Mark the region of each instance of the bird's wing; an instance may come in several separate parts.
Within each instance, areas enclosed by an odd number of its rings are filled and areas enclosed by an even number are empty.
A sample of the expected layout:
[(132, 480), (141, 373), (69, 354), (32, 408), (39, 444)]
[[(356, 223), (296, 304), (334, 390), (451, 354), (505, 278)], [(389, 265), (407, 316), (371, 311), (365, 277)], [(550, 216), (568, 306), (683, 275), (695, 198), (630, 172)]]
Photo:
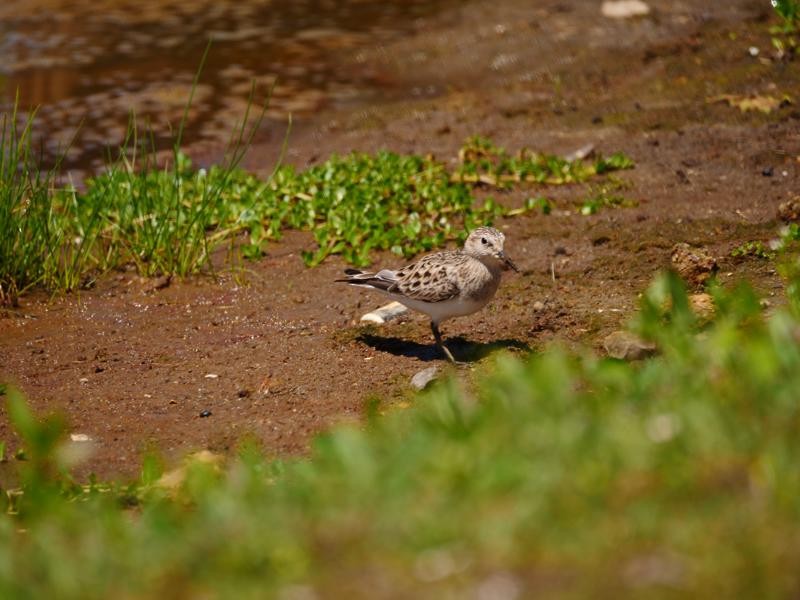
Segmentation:
[(463, 261), (463, 254), (456, 252), (448, 252), (429, 255), (396, 272), (396, 283), (393, 289), (388, 290), (402, 295), (411, 299), (429, 302), (439, 302), (451, 299), (459, 294), (460, 289), (454, 268)]

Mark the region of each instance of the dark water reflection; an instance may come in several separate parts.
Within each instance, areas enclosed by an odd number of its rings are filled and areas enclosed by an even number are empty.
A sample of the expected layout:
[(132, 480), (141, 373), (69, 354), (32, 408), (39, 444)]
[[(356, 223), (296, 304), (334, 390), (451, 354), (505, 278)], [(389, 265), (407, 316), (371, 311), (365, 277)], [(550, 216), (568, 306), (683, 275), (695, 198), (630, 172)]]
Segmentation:
[(24, 110), (39, 106), (35, 130), (50, 157), (81, 128), (67, 156), (67, 165), (96, 170), (109, 146), (114, 148), (123, 140), (130, 112), (134, 112), (140, 125), (147, 122), (162, 146), (180, 119), (195, 72), (209, 37), (215, 40), (196, 94), (186, 139), (192, 144), (223, 145), (243, 113), (253, 81), (260, 100), (277, 79), (267, 118), (284, 121), (288, 112), (303, 119), (325, 108), (367, 103), (376, 99), (391, 88), (390, 76), (364, 59), (365, 53), (413, 30), (422, 20), (455, 1), (406, 0), (4, 0), (0, 5), (0, 112), (10, 110), (16, 93)]

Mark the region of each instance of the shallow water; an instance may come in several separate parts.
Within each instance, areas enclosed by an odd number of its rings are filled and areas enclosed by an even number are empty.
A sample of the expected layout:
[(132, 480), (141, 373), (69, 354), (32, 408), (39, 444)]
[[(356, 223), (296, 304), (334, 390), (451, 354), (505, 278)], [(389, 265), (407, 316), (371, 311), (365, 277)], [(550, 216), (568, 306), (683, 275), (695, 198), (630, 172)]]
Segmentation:
[(10, 112), (17, 94), (22, 112), (38, 107), (34, 130), (48, 161), (66, 148), (66, 166), (96, 171), (109, 151), (123, 143), (131, 114), (141, 129), (149, 128), (158, 147), (167, 148), (184, 111), (194, 77), (209, 38), (213, 40), (208, 60), (195, 92), (185, 139), (190, 143), (221, 149), (244, 114), (252, 87), (257, 105), (273, 90), (266, 118), (285, 123), (288, 113), (301, 120), (325, 108), (362, 104), (375, 100), (392, 88), (391, 76), (365, 61), (363, 52), (412, 31), (421, 20), (454, 1), (394, 0), (5, 0), (0, 7), (0, 112)]

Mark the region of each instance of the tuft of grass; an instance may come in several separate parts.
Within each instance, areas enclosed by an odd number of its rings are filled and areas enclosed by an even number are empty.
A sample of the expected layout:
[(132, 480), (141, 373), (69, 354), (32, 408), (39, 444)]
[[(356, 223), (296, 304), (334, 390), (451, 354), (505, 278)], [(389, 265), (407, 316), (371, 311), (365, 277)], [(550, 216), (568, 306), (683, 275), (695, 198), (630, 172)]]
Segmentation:
[(273, 461), (247, 446), (225, 467), (205, 456), (162, 478), (159, 461), (149, 458), (139, 481), (127, 485), (96, 482), (76, 486), (64, 469), (57, 421), (36, 419), (12, 391), (9, 412), (29, 452), (29, 460), (19, 464), (21, 487), (3, 494), (6, 509), (0, 513), (0, 595), (13, 598), (202, 597), (285, 597), (291, 594), (361, 596), (367, 588), (371, 597), (470, 597), (501, 585), (522, 597), (574, 598), (709, 597), (792, 597), (800, 593), (800, 579), (793, 568), (800, 560), (800, 487), (797, 389), (800, 385), (800, 313), (781, 309), (765, 317), (751, 289), (715, 290), (716, 317), (700, 334), (682, 282), (670, 274), (659, 277), (644, 295), (636, 329), (659, 345), (660, 355), (637, 365), (553, 348), (521, 360), (502, 354), (468, 392), (456, 381), (443, 382), (416, 399), (414, 406), (381, 417), (376, 410), (365, 428), (339, 427), (317, 439), (309, 459)]
[(29, 115), (21, 124), (15, 101), (12, 113), (0, 115), (0, 304), (16, 305), (19, 294), (35, 284), (58, 288), (75, 279), (78, 272), (77, 266), (86, 246), (84, 238), (71, 237), (65, 224), (73, 207), (69, 202), (59, 205), (55, 200), (53, 190), (59, 166), (47, 171), (40, 170), (33, 155), (31, 138), (34, 115)]
[(209, 231), (216, 224), (211, 221), (212, 212), (222, 201), (221, 194), (242, 158), (265, 114), (266, 106), (251, 121), (252, 93), (241, 125), (233, 133), (225, 164), (217, 169), (217, 176), (213, 182), (203, 181), (202, 172), (191, 172), (189, 162), (181, 151), (182, 136), (195, 89), (210, 48), (209, 43), (201, 60), (174, 143), (172, 163), (160, 170), (154, 167), (151, 155), (144, 155), (144, 165), (136, 166), (136, 157), (140, 149), (134, 117), (118, 159), (109, 163), (105, 174), (87, 182), (88, 192), (79, 192), (71, 186), (57, 188), (56, 183), (62, 174), (60, 157), (52, 169), (43, 172), (32, 153), (31, 131), (35, 113), (29, 115), (20, 128), (16, 102), (11, 115), (3, 114), (0, 126), (0, 304), (16, 304), (19, 293), (35, 285), (50, 289), (67, 291), (91, 285), (98, 273), (134, 262), (143, 276), (164, 273), (183, 275), (195, 272), (209, 264)]

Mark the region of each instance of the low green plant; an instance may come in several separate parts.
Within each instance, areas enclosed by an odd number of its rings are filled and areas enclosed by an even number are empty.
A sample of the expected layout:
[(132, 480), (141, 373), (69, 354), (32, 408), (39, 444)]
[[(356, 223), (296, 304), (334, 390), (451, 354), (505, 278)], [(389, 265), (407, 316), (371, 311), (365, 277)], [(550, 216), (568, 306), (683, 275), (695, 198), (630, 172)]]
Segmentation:
[(796, 0), (771, 0), (772, 5), (781, 22), (779, 25), (771, 27), (770, 31), (772, 35), (772, 43), (780, 55), (791, 57), (797, 53), (798, 49), (798, 41), (796, 36), (800, 30), (800, 1)]
[(363, 427), (339, 427), (317, 439), (309, 458), (274, 462), (248, 446), (224, 468), (210, 460), (192, 462), (167, 486), (157, 461), (149, 460), (141, 479), (131, 486), (93, 482), (77, 487), (61, 469), (52, 421), (31, 418), (15, 407), (14, 418), (31, 453), (21, 487), (6, 494), (7, 509), (0, 517), (0, 596), (9, 598), (230, 597), (250, 598), (325, 595), (392, 597), (470, 597), (482, 590), (512, 590), (520, 598), (545, 593), (550, 598), (731, 597), (791, 597), (800, 593), (800, 579), (793, 568), (800, 560), (800, 473), (797, 469), (800, 369), (797, 314), (779, 309), (765, 317), (752, 290), (714, 288), (716, 319), (699, 330), (681, 280), (667, 273), (644, 292), (636, 331), (658, 344), (660, 355), (638, 365), (552, 348), (522, 360), (502, 354), (483, 368), (470, 388), (452, 380), (437, 385), (410, 408), (375, 416)]
[(638, 205), (638, 201), (627, 198), (623, 195), (617, 192), (618, 186), (601, 186), (592, 191), (584, 200), (581, 205), (579, 211), (582, 215), (587, 216), (596, 214), (599, 210), (607, 208), (633, 207)]
[(276, 238), (283, 228), (312, 229), (318, 249), (303, 253), (304, 262), (313, 267), (331, 254), (342, 254), (347, 261), (358, 266), (369, 264), (371, 250), (377, 249), (389, 250), (406, 258), (442, 245), (449, 240), (463, 241), (466, 231), (510, 212), (490, 198), (478, 204), (466, 185), (451, 183), (443, 164), (418, 156), (404, 156), (389, 152), (380, 152), (374, 155), (358, 154), (332, 157), (323, 164), (300, 173), (289, 167), (280, 169), (253, 208), (256, 224), (269, 223), (268, 233)]
[(571, 160), (554, 155), (538, 153), (525, 148), (515, 155), (510, 155), (504, 148), (497, 146), (489, 139), (479, 136), (472, 136), (465, 143), (459, 153), (459, 165), (452, 177), (454, 181), (486, 184), (501, 187), (523, 182), (556, 185), (585, 182), (594, 176), (633, 167), (633, 162), (624, 153), (616, 153), (607, 158), (600, 157), (590, 163), (580, 159)]
[(781, 231), (780, 238), (781, 242), (785, 245), (788, 245), (800, 241), (800, 224), (792, 222), (786, 225), (786, 227)]
[(526, 199), (522, 208), (510, 210), (509, 215), (516, 214), (516, 212), (539, 211), (544, 215), (548, 215), (552, 212), (553, 202), (546, 197), (540, 196), (541, 197), (529, 198)]
[(768, 248), (762, 241), (748, 241), (741, 244), (732, 250), (730, 254), (733, 258), (755, 257), (761, 259), (770, 259), (774, 258), (776, 253)]

